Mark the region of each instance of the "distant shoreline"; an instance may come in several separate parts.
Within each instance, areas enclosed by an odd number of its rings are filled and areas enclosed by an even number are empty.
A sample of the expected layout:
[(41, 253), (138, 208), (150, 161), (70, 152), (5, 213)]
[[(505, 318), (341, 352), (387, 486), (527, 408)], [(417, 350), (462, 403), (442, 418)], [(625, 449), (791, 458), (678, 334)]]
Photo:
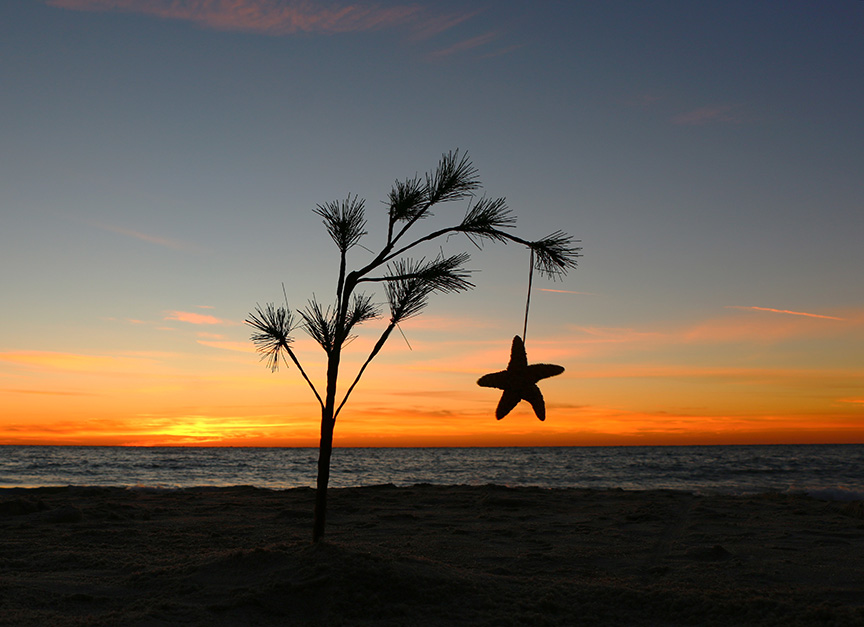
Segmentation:
[[(673, 448), (696, 447), (700, 448), (715, 447), (771, 447), (794, 446), (864, 446), (864, 441), (859, 442), (790, 442), (768, 443), (680, 443), (658, 444), (569, 444), (565, 445), (551, 444), (495, 445), (382, 445), (378, 446), (360, 445), (334, 445), (334, 450), (339, 449), (513, 449), (536, 448)], [(318, 449), (318, 444), (302, 445), (249, 445), (245, 446), (209, 444), (175, 444), (153, 445), (121, 444), (72, 444), (50, 443), (0, 443), (0, 447), (54, 447), (87, 448), (136, 448), (151, 449), (155, 448), (198, 449), (218, 448), (235, 449)]]

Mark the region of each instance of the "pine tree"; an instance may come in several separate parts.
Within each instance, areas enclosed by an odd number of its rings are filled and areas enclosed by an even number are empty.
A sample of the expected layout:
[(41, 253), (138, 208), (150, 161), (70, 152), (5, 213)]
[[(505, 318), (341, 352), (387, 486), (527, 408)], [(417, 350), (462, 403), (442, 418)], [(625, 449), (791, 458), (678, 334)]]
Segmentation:
[[(574, 267), (580, 250), (571, 236), (559, 230), (537, 241), (524, 240), (512, 233), (516, 220), (504, 199), (475, 198), (480, 186), (477, 171), (467, 156), (456, 150), (443, 155), (435, 171), (394, 183), (387, 200), (388, 226), (384, 245), (371, 261), (355, 270), (348, 270), (348, 253), (366, 234), (365, 202), (356, 196), (320, 205), (314, 210), (321, 218), (340, 255), (335, 304), (323, 305), (313, 296), (304, 309), (294, 312), (286, 306), (258, 305), (245, 322), (255, 328), (251, 338), (271, 369), (275, 371), (286, 356), (294, 363), (314, 394), (321, 408), (320, 441), (312, 541), (318, 542), (324, 534), (333, 437), (337, 417), (368, 366), (400, 323), (421, 313), (433, 293), (461, 292), (473, 288), (466, 265), (470, 257), (465, 251), (448, 257), (441, 253), (431, 258), (409, 256), (419, 245), (455, 234), (463, 234), (479, 248), (483, 241), (519, 243), (533, 251), (534, 268), (549, 278), (558, 278)], [(389, 310), (389, 322), (337, 405), (342, 348), (354, 337), (354, 331), (363, 323), (381, 316), (381, 309), (370, 294), (359, 291), (366, 284), (383, 286)], [(305, 371), (291, 346), (294, 332), (299, 326), (324, 349), (327, 357), (326, 386), (322, 396)], [(461, 221), (453, 226), (415, 236), (419, 223), (442, 203), (467, 202), (467, 209)]]

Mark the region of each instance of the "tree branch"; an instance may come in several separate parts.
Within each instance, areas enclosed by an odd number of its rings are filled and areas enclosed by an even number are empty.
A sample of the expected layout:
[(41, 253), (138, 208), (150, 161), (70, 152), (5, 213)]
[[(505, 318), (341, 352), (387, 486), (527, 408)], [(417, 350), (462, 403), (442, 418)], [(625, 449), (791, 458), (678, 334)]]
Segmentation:
[(317, 390), (293, 352), (290, 348), (286, 347), (286, 351), (313, 392), (323, 410), (324, 403)]
[(339, 413), (351, 394), (370, 363), (383, 347), (393, 329), (397, 325), (392, 320), (372, 349), (370, 354), (362, 366), (338, 407), (334, 414), (334, 420), (337, 418)]
[(290, 347), (293, 340), (290, 335), (294, 327), (292, 311), (287, 307), (277, 307), (269, 302), (264, 308), (257, 306), (255, 312), (249, 315), (245, 322), (257, 330), (251, 337), (256, 348), (269, 363), (271, 370), (275, 372), (278, 368), (280, 353), (285, 351), (298, 368), (304, 378), (323, 408), (323, 402), (314, 385), (311, 381)]
[(579, 241), (559, 230), (539, 240), (533, 241), (526, 240), (507, 232), (498, 232), (502, 240), (509, 240), (523, 245), (531, 249), (535, 255), (535, 268), (548, 278), (555, 280), (565, 275), (569, 269), (577, 268), (577, 260), (581, 255), (582, 247), (573, 245)]

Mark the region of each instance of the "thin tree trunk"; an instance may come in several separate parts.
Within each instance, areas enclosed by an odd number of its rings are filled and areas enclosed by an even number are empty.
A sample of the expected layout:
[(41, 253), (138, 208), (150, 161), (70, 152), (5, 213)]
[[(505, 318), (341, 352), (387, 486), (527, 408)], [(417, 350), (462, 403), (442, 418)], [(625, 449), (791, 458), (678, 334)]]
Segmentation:
[(313, 526), (313, 543), (319, 542), (324, 535), (326, 522), (327, 494), (330, 472), (330, 463), (332, 455), (333, 436), (335, 425), (335, 402), (341, 351), (338, 347), (341, 343), (337, 338), (337, 346), (328, 354), (327, 386), (324, 406), (322, 408), (322, 415), (320, 433), (318, 471)]
[(332, 445), (335, 422), (332, 417), (333, 410), (331, 405), (328, 417), (326, 407), (322, 411), (321, 438), (319, 446), (319, 453), (313, 528), (313, 542), (316, 543), (320, 541), (324, 534), (326, 522), (327, 498), (327, 492), (329, 480), (332, 451)]

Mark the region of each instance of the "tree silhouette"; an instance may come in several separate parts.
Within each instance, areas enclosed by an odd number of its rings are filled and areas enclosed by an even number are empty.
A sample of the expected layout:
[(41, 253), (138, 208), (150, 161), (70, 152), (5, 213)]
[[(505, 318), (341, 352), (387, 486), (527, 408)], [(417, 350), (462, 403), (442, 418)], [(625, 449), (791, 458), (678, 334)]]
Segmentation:
[[(273, 372), (286, 356), (296, 365), (321, 406), (320, 443), (312, 541), (318, 542), (324, 533), (333, 436), (336, 419), (368, 366), (400, 323), (421, 313), (433, 293), (461, 292), (475, 287), (469, 280), (470, 271), (464, 268), (470, 257), (465, 251), (448, 257), (441, 253), (432, 258), (407, 256), (419, 245), (455, 234), (464, 234), (478, 249), (483, 241), (518, 243), (531, 249), (534, 266), (542, 275), (556, 279), (575, 266), (580, 249), (571, 236), (559, 230), (537, 241), (524, 240), (511, 232), (516, 220), (503, 198), (475, 200), (475, 193), (480, 187), (476, 169), (467, 156), (456, 150), (443, 155), (435, 171), (394, 183), (387, 200), (388, 222), (385, 244), (372, 260), (357, 269), (348, 271), (346, 254), (366, 236), (365, 201), (349, 195), (345, 201), (321, 204), (314, 210), (321, 218), (340, 255), (335, 304), (323, 305), (313, 296), (304, 308), (294, 313), (287, 306), (259, 305), (245, 322), (255, 328), (251, 338)], [(337, 405), (337, 398), (342, 350), (360, 324), (381, 316), (381, 309), (369, 294), (359, 291), (363, 284), (382, 285), (389, 309), (389, 322)], [(327, 357), (326, 386), (322, 396), (305, 371), (292, 348), (292, 334), (299, 326), (324, 348)], [(463, 218), (455, 225), (429, 232), (413, 239), (407, 235), (440, 204), (466, 200), (468, 205)]]

